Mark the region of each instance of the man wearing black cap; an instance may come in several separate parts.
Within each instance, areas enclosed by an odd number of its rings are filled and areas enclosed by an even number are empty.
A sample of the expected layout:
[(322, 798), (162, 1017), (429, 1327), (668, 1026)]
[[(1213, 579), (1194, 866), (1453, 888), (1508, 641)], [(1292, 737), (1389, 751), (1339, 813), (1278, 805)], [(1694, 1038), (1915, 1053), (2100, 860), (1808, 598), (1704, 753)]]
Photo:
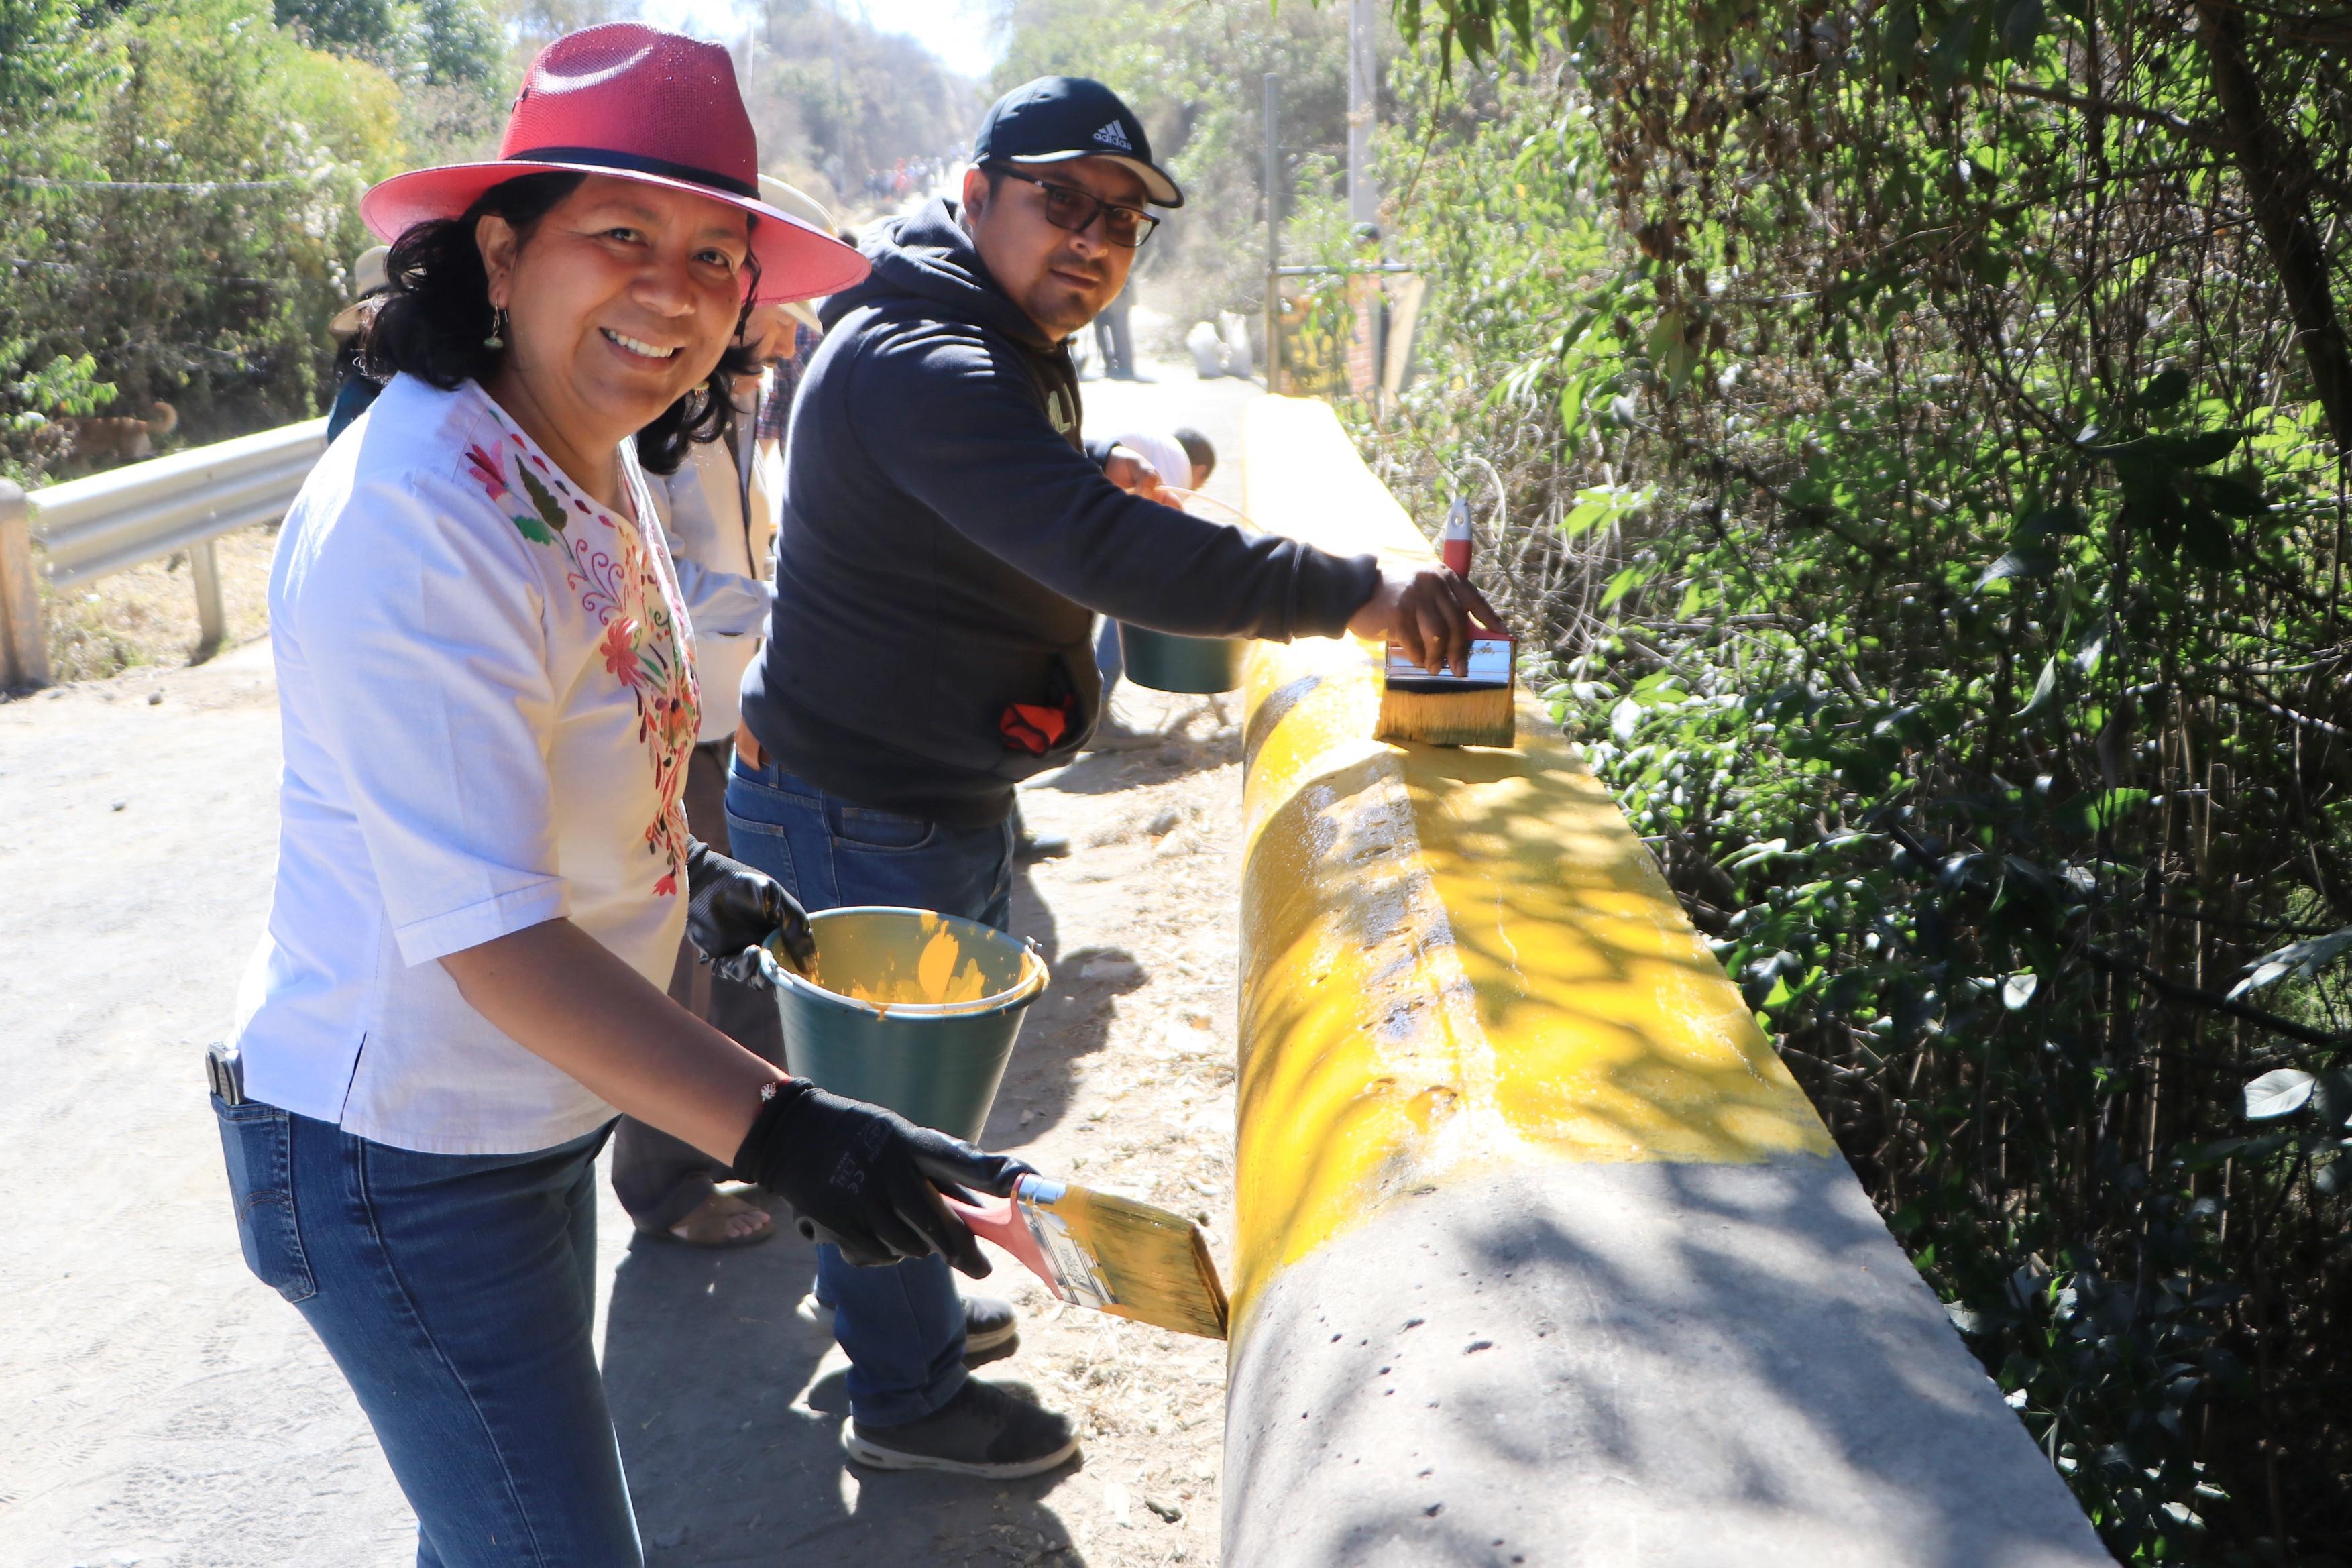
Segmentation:
[[(1472, 617), (1493, 618), (1473, 589), (1440, 566), (1385, 564), (1209, 522), (1129, 492), (1151, 488), (1150, 468), (1132, 453), (1081, 443), (1079, 387), (1066, 345), (1123, 287), (1136, 251), (1182, 193), (1153, 161), (1143, 125), (1112, 91), (1090, 79), (1051, 77), (1008, 92), (987, 114), (961, 193), (868, 234), (872, 277), (824, 306), (827, 334), (802, 382), (789, 437), (774, 614), (766, 647), (743, 680), (743, 719), (726, 804), (735, 855), (782, 879), (812, 911), (862, 903), (916, 907), (1008, 924), (1015, 784), (1074, 757), (1096, 725), (1101, 692), (1089, 639), (1092, 611), (1176, 634), (1271, 638), (1355, 633), (1395, 639), (1430, 665), (1465, 666)], [(968, 1363), (1008, 1353), (1018, 1337), (1006, 1302), (959, 1300), (940, 1258), (859, 1270), (822, 1248), (814, 1300), (850, 1358), (848, 1450), (861, 1463), (1011, 1479), (1058, 1466), (1077, 1449), (1067, 1420), (964, 1374)]]

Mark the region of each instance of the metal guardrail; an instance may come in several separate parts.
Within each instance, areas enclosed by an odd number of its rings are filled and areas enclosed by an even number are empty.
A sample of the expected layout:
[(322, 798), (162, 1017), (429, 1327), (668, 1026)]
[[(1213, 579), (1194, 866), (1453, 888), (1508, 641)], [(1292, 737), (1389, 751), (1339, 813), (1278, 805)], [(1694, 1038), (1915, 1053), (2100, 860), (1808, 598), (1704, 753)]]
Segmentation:
[[(38, 605), (28, 586), (35, 570), (56, 589), (68, 589), (181, 549), (189, 551), (200, 626), (200, 651), (216, 647), (226, 631), (213, 541), (225, 532), (281, 518), (326, 446), (323, 417), (173, 454), (28, 492), (0, 487), (0, 634), (8, 654), (2, 674), (10, 685), (44, 685), (49, 677)], [(12, 491), (17, 522), (10, 523)]]

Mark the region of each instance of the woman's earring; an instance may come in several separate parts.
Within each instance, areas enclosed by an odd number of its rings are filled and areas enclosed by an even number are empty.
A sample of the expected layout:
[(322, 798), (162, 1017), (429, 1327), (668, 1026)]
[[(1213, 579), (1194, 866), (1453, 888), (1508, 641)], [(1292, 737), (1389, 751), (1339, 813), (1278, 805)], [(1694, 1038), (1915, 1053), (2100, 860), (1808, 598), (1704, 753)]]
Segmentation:
[(483, 341), (483, 347), (492, 351), (499, 351), (506, 346), (504, 334), (508, 322), (508, 311), (502, 307), (494, 307), (492, 322), (489, 333)]

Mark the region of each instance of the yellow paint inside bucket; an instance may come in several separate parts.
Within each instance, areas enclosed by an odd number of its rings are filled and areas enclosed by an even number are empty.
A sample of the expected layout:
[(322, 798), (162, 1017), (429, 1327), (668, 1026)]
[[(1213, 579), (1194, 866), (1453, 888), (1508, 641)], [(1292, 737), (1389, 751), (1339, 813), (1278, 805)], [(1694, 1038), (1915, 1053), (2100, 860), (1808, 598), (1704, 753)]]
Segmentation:
[(913, 940), (837, 942), (828, 946), (824, 921), (816, 924), (817, 952), (806, 978), (815, 986), (833, 994), (879, 1007), (983, 1005), (1024, 986), (1034, 955), (1026, 956), (1013, 975), (1005, 975), (1002, 952), (988, 955), (993, 962), (983, 963), (977, 944), (968, 945), (951, 924), (935, 914), (923, 913)]

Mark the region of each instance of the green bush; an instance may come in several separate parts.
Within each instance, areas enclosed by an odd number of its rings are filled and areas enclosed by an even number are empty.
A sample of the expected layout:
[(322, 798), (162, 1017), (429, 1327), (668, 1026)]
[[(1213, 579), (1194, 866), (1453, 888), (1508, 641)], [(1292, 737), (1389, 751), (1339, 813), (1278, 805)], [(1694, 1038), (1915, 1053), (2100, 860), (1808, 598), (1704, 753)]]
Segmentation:
[(405, 56), (368, 45), (375, 61), (310, 47), (305, 37), (341, 38), (307, 17), (281, 26), (262, 0), (155, 0), (114, 11), (42, 0), (0, 0), (0, 43), (10, 62), (0, 81), (0, 257), (8, 269), (0, 290), (0, 469), (31, 481), (81, 470), (62, 418), (98, 413), (144, 416), (157, 399), (177, 408), (180, 442), (212, 440), (314, 416), (330, 395), (328, 321), (347, 298), (349, 262), (372, 242), (358, 218), (357, 199), (369, 183), (436, 148), (403, 143), (421, 104), (469, 137), (505, 64), (488, 47), (478, 15), (460, 3), (393, 8)]
[(2327, 1563), (2352, 1535), (2352, 1074), (2340, 954), (2352, 946), (2352, 639), (2341, 569), (2352, 382), (2338, 361), (2346, 188), (2321, 175), (2347, 144), (2342, 58), (2284, 22), (2200, 5), (2195, 32), (2153, 6), (2050, 13), (2038, 3), (1744, 9), (1596, 0), (1537, 9), (1516, 37), (1484, 0), (1432, 1), (1424, 49), (1400, 65), (1389, 163), (1399, 245), (1433, 279), (1423, 381), (1366, 439), (1402, 495), (1433, 516), (1457, 492), (1472, 500), (1512, 613), (1541, 634), (1533, 674), (1646, 839), (1919, 1268), (2119, 1557), (2154, 1563)]

